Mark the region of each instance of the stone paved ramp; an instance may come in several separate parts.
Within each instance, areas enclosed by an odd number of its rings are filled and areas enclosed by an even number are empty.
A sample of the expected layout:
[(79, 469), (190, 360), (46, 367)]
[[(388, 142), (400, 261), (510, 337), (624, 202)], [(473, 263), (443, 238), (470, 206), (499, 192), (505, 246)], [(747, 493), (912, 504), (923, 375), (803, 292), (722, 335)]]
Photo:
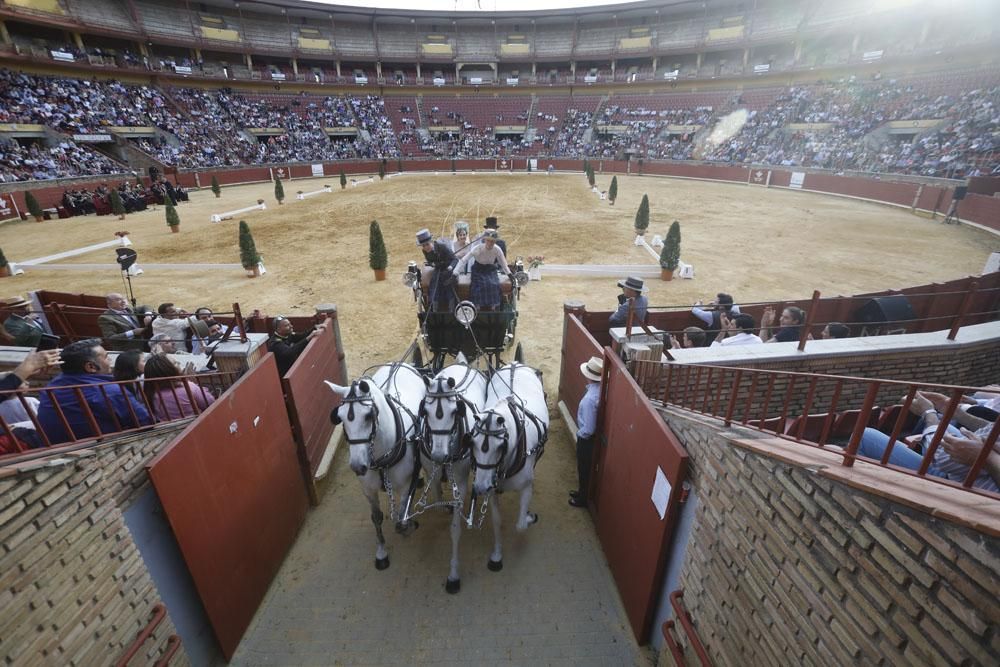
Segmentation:
[(422, 515), (420, 528), (407, 539), (386, 530), (392, 566), (381, 573), (374, 568), (374, 534), (365, 500), (347, 464), (345, 446), (338, 451), (329, 488), (320, 507), (313, 510), (231, 663), (235, 665), (475, 665), (496, 664), (565, 665), (651, 665), (650, 652), (636, 645), (588, 513), (567, 506), (567, 491), (575, 482), (575, 467), (571, 441), (563, 422), (556, 420), (539, 471), (532, 508), (540, 514), (540, 522), (521, 535), (512, 528), (517, 496), (504, 496), (504, 569), (496, 574), (485, 567), (493, 538), (488, 519), (480, 530), (465, 530), (461, 547), (462, 591), (454, 596), (444, 592), (450, 548), (447, 515), (437, 510)]

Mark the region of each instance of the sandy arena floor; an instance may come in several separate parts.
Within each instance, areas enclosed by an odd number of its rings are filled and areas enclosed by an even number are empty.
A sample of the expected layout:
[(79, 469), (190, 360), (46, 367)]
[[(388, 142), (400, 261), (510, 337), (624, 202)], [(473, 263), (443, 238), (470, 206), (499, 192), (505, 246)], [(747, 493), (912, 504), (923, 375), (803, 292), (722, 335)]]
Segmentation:
[[(169, 234), (162, 207), (117, 220), (110, 216), (0, 226), (0, 247), (13, 262), (113, 239), (114, 231), (128, 229), (141, 263), (239, 263), (236, 220), (211, 225), (210, 214), (243, 207), (265, 198), (269, 210), (245, 215), (270, 273), (252, 281), (239, 270), (150, 271), (133, 281), (138, 301), (154, 306), (168, 300), (190, 309), (204, 304), (225, 311), (237, 300), (246, 312), (256, 306), (271, 314), (307, 314), (320, 302), (337, 302), (351, 372), (402, 354), (417, 331), (411, 293), (398, 282), (407, 262), (421, 257), (412, 239), (421, 226), (443, 234), (455, 219), (478, 221), (491, 214), (498, 216), (511, 255), (543, 254), (549, 263), (652, 264), (648, 252), (631, 244), (634, 215), (643, 192), (650, 194), (651, 232), (664, 235), (672, 219), (682, 222), (682, 258), (697, 269), (694, 281), (650, 282), (652, 305), (684, 304), (728, 290), (740, 301), (805, 297), (818, 287), (827, 296), (944, 280), (980, 272), (990, 251), (1000, 248), (999, 238), (968, 226), (945, 226), (894, 208), (822, 195), (754, 187), (647, 177), (619, 177), (619, 201), (612, 207), (589, 192), (583, 175), (406, 175), (341, 191), (335, 178), (286, 182), (286, 204), (275, 206), (271, 184), (229, 187), (218, 200), (208, 190), (192, 193), (191, 202), (180, 205), (181, 234)], [(580, 298), (592, 309), (610, 309), (618, 292), (614, 280), (547, 278), (524, 291), (518, 330), (529, 362), (543, 368), (551, 396), (557, 383), (561, 329), (561, 303)], [(4, 282), (5, 296), (42, 288), (98, 294), (123, 287), (118, 271), (84, 272), (37, 269)], [(389, 251), (389, 280), (376, 284), (367, 265), (368, 222), (380, 221)], [(114, 258), (110, 249), (61, 261), (65, 263), (110, 263)], [(316, 190), (329, 182), (336, 192), (296, 202), (294, 192)], [(605, 190), (611, 178), (599, 177), (598, 186)]]
[[(498, 215), (511, 255), (544, 254), (548, 263), (654, 264), (648, 252), (631, 244), (634, 213), (644, 192), (651, 196), (651, 233), (664, 234), (673, 218), (682, 221), (682, 258), (697, 268), (694, 281), (650, 282), (653, 305), (686, 305), (725, 289), (743, 302), (804, 297), (819, 287), (827, 296), (949, 279), (980, 272), (990, 251), (1000, 248), (1000, 239), (970, 227), (946, 226), (887, 207), (814, 194), (659, 178), (619, 177), (621, 198), (613, 208), (590, 193), (583, 175), (411, 175), (296, 202), (294, 192), (315, 190), (336, 178), (286, 183), (287, 204), (274, 207), (271, 184), (227, 188), (219, 201), (208, 191), (193, 193), (191, 202), (180, 206), (181, 234), (169, 234), (162, 208), (117, 220), (106, 216), (0, 226), (0, 246), (12, 262), (110, 240), (116, 230), (129, 229), (141, 263), (239, 263), (236, 220), (211, 225), (209, 215), (267, 199), (270, 209), (245, 215), (270, 273), (250, 281), (241, 270), (151, 270), (133, 281), (138, 300), (151, 305), (170, 300), (191, 310), (203, 304), (224, 312), (237, 299), (246, 312), (257, 306), (271, 314), (310, 314), (317, 303), (337, 302), (350, 374), (401, 355), (417, 333), (415, 307), (399, 279), (408, 261), (421, 258), (413, 236), (423, 226), (442, 234), (457, 217), (480, 222), (488, 214)], [(543, 518), (540, 525), (519, 536), (510, 527), (516, 497), (504, 497), (505, 570), (494, 574), (483, 566), (491, 545), (490, 530), (466, 531), (462, 543), (462, 594), (448, 597), (442, 589), (450, 544), (444, 515), (424, 515), (422, 529), (405, 541), (390, 531), (387, 537), (393, 565), (383, 573), (372, 568), (373, 530), (342, 447), (336, 457), (322, 504), (310, 513), (231, 665), (346, 664), (458, 664), (652, 665), (654, 652), (636, 644), (589, 516), (566, 505), (566, 491), (575, 486), (573, 439), (553, 409), (553, 425), (544, 461), (538, 470), (532, 507)], [(546, 278), (522, 292), (518, 330), (529, 363), (543, 370), (550, 402), (557, 393), (563, 301), (576, 298), (596, 310), (610, 309), (618, 292), (614, 279)], [(98, 294), (123, 288), (118, 270), (77, 272), (39, 269), (5, 281), (3, 297), (39, 288)], [(390, 280), (376, 284), (367, 265), (369, 221), (381, 222), (389, 250)], [(101, 250), (64, 263), (111, 263), (114, 250)]]

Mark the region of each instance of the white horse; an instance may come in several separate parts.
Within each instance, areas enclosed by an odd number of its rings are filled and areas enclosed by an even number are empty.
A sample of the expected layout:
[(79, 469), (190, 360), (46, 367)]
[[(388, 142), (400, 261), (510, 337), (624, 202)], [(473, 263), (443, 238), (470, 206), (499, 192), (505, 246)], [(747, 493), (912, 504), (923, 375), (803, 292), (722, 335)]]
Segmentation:
[(366, 376), (354, 381), (350, 387), (343, 387), (330, 382), (325, 383), (342, 398), (342, 404), (330, 414), (334, 423), (342, 423), (350, 454), (350, 467), (360, 480), (363, 491), (371, 506), (371, 519), (376, 529), (377, 541), (375, 567), (382, 571), (390, 566), (382, 529), (383, 513), (380, 507), (379, 490), (387, 491), (390, 521), (396, 521), (396, 531), (406, 536), (419, 526), (407, 516), (419, 473), (419, 460), (416, 453), (417, 413), (426, 392), (426, 381), (412, 365), (401, 363), (378, 366), (373, 376)]
[(468, 480), (471, 464), (469, 444), (465, 436), (472, 430), (475, 415), (485, 407), (487, 380), (482, 372), (469, 366), (461, 352), (454, 364), (444, 369), (432, 379), (421, 407), (422, 429), (420, 444), (422, 465), (430, 472), (428, 487), (434, 489), (436, 498), (439, 503), (441, 494), (438, 483), (443, 469), (447, 470), (452, 496), (452, 512), (451, 531), (452, 549), (449, 574), (446, 583), (446, 592), (453, 594), (460, 590), (459, 560), (458, 553), (462, 527), (464, 501), (468, 487)]
[[(473, 464), (473, 492), (469, 520), (470, 526), (474, 516), (476, 498), (481, 497), (488, 503), (492, 492), (500, 493), (509, 490), (522, 492), (516, 528), (520, 533), (538, 521), (538, 515), (528, 511), (533, 491), (534, 468), (542, 454), (548, 433), (549, 419), (542, 382), (536, 370), (521, 363), (512, 363), (497, 370), (491, 379), (487, 392), (487, 404), (493, 407), (478, 415), (471, 436)], [(501, 522), (499, 502), (494, 501), (491, 505), (494, 540), (494, 549), (488, 561), (489, 570), (496, 571), (502, 570)]]

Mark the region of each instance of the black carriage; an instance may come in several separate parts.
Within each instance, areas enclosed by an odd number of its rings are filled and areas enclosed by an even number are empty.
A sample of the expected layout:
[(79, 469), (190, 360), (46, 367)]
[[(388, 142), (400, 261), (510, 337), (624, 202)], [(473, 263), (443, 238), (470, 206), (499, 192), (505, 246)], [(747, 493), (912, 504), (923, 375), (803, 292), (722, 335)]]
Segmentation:
[[(404, 277), (404, 283), (413, 290), (420, 324), (419, 340), (430, 354), (429, 365), (435, 373), (445, 365), (446, 358), (462, 352), (470, 362), (482, 356), (493, 366), (503, 363), (503, 354), (514, 342), (518, 313), (517, 305), (520, 291), (529, 280), (521, 260), (512, 263), (513, 279), (503, 273), (499, 275), (502, 303), (496, 310), (480, 310), (469, 300), (470, 274), (460, 275), (448, 289), (454, 289), (456, 306), (449, 310), (439, 310), (432, 307), (428, 298), (432, 268), (411, 262)], [(419, 366), (422, 357), (414, 356)], [(519, 345), (516, 358), (521, 357)]]

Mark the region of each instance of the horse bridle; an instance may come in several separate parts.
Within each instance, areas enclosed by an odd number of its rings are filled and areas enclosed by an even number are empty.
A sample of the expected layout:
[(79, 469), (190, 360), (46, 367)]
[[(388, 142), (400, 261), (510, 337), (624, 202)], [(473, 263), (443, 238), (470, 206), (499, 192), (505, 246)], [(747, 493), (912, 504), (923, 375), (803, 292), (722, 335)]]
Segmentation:
[(397, 436), (393, 446), (382, 457), (375, 459), (374, 444), (378, 433), (379, 415), (379, 408), (370, 392), (365, 396), (361, 395), (360, 382), (371, 382), (374, 386), (374, 381), (370, 378), (365, 377), (353, 382), (348, 396), (342, 399), (342, 404), (348, 404), (348, 420), (353, 422), (355, 403), (366, 407), (370, 406), (372, 411), (372, 423), (370, 432), (366, 437), (358, 438), (352, 438), (348, 436), (345, 429), (344, 436), (349, 445), (367, 444), (369, 464), (369, 470), (380, 471), (393, 467), (402, 460), (405, 453), (407, 440), (406, 433), (410, 429), (404, 429), (402, 419), (399, 411), (403, 410), (410, 414), (414, 424), (409, 428), (414, 428), (417, 423), (417, 416), (410, 413), (408, 409), (389, 394), (384, 395), (394, 420)]
[[(515, 426), (516, 440), (515, 459), (509, 468), (504, 466), (509, 448), (509, 432), (506, 426), (498, 423), (497, 428), (492, 427), (493, 418), (496, 417), (499, 423), (500, 416), (494, 410), (488, 410), (485, 418), (481, 419), (473, 428), (472, 434), (479, 434), (485, 437), (480, 449), (484, 453), (489, 452), (489, 438), (496, 438), (500, 440), (500, 455), (494, 464), (479, 463), (473, 455), (471, 464), (473, 475), (478, 468), (494, 471), (491, 486), (497, 493), (501, 492), (500, 486), (507, 477), (518, 474), (523, 468), (529, 455), (536, 454), (535, 465), (543, 455), (548, 431), (546, 425), (535, 415), (522, 405), (516, 396), (510, 395), (507, 400)], [(538, 431), (539, 440), (535, 449), (527, 453), (525, 423), (529, 419)], [(517, 417), (520, 412), (521, 418)]]
[[(471, 447), (465, 442), (466, 430), (466, 415), (469, 410), (475, 410), (475, 406), (463, 396), (459, 389), (463, 386), (474, 369), (467, 367), (466, 374), (457, 382), (452, 381), (452, 385), (445, 391), (429, 390), (421, 404), (418, 415), (421, 419), (421, 432), (420, 445), (421, 451), (426, 457), (431, 458), (431, 448), (430, 443), (432, 435), (449, 436), (448, 455), (443, 463), (453, 463), (466, 458), (471, 454)], [(432, 429), (427, 422), (426, 416), (429, 403), (436, 403), (435, 416), (439, 419), (443, 418), (443, 403), (450, 398), (456, 398), (455, 417), (449, 429)], [(453, 453), (457, 441), (459, 450)], [(438, 388), (443, 380), (439, 379)]]

